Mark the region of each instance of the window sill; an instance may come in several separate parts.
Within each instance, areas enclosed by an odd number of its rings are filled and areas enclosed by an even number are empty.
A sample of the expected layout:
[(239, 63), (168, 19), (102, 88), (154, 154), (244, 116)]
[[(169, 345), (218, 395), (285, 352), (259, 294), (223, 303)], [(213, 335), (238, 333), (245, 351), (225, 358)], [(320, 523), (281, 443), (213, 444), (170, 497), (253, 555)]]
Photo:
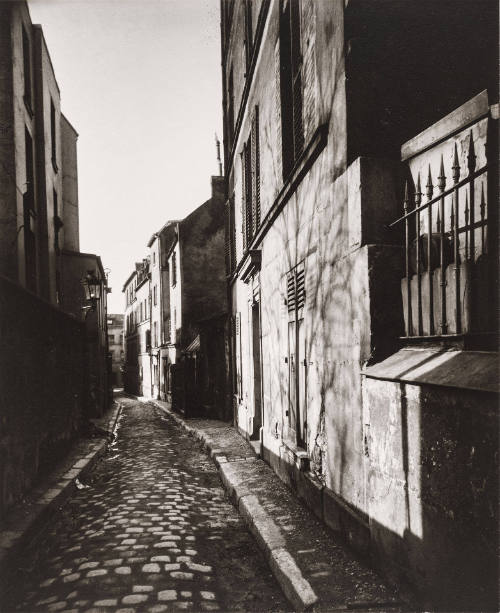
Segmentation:
[(418, 348), (410, 347), (402, 349), (380, 363), (366, 367), (361, 371), (362, 375), (368, 378), (420, 385), (428, 385), (497, 393), (499, 389), (498, 375), (499, 357), (497, 352), (479, 351), (471, 351), (422, 346)]
[(306, 450), (302, 448), (297, 446), (291, 439), (287, 438), (282, 438), (282, 445), (288, 452), (292, 454), (294, 461), (294, 463), (298, 470), (302, 472), (307, 472), (309, 469), (309, 458), (308, 454)]

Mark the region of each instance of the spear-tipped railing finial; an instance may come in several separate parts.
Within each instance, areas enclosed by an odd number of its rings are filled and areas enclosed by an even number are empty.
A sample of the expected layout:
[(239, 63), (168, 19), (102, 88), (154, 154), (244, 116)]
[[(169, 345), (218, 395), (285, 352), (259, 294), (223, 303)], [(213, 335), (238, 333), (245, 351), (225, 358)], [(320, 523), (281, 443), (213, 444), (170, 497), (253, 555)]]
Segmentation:
[(474, 172), (476, 165), (476, 158), (472, 130), (470, 131), (469, 140), (469, 146), (467, 159), (468, 161), (468, 168), (470, 175)]
[(429, 163), (428, 170), (428, 177), (426, 187), (426, 195), (428, 200), (432, 200), (433, 190), (433, 186), (432, 181), (430, 164)]
[(460, 173), (460, 166), (459, 162), (457, 146), (456, 142), (455, 141), (454, 148), (454, 155), (452, 169), (452, 177), (455, 184), (459, 181)]
[(442, 193), (444, 191), (446, 184), (446, 177), (444, 173), (444, 166), (443, 155), (441, 155), (440, 172), (439, 176), (438, 177), (438, 187)]

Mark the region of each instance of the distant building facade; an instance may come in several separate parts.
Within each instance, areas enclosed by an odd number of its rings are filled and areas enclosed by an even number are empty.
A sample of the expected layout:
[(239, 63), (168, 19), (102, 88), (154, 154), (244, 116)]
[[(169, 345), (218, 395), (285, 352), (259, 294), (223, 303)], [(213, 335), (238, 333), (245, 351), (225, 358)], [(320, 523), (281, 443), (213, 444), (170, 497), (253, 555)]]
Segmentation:
[(178, 221), (168, 221), (159, 231), (153, 235), (148, 243), (150, 251), (151, 273), (151, 294), (152, 298), (151, 313), (151, 362), (152, 384), (152, 396), (159, 399), (171, 401), (171, 373), (172, 355), (175, 359), (175, 345), (172, 339), (172, 332), (170, 298), (170, 270), (168, 260), (170, 249), (177, 239)]
[(126, 344), (125, 389), (131, 393), (162, 399), (172, 403), (174, 408), (186, 414), (204, 414), (227, 419), (230, 414), (227, 395), (229, 373), (226, 348), (227, 336), (226, 322), (227, 310), (227, 296), (224, 257), (224, 177), (212, 177), (211, 182), (212, 196), (183, 220), (167, 222), (148, 242), (149, 253), (147, 275), (139, 276), (140, 263), (123, 287), (126, 306), (125, 316)]
[[(484, 166), (497, 160), (498, 102), (497, 62), (498, 6), (493, 3), (424, 3), (292, 0), (222, 0), (221, 8), (226, 204), (226, 253), (230, 306), (233, 417), (236, 427), (246, 437), (260, 442), (262, 456), (329, 526), (377, 561), (386, 574), (415, 592), (428, 605), (467, 607), (495, 602), (496, 546), (480, 546), (493, 541), (496, 454), (493, 441), (499, 430), (493, 419), (497, 387), (495, 342), (497, 182)], [(476, 436), (465, 435), (471, 409)], [(477, 478), (490, 485), (476, 498)], [(457, 378), (454, 363), (460, 370), (483, 374)], [(476, 45), (479, 23), (483, 34)], [(466, 586), (459, 577), (472, 577)]]
[(123, 381), (122, 370), (124, 362), (124, 329), (123, 331), (124, 318), (124, 314), (107, 314), (108, 343), (109, 353), (111, 357), (111, 386), (119, 388), (123, 387)]
[(124, 375), (124, 387), (126, 392), (140, 396), (151, 397), (151, 369), (150, 358), (151, 336), (151, 326), (150, 265), (149, 258), (145, 258), (140, 262), (136, 263), (134, 272), (130, 275), (123, 288), (126, 304), (124, 319), (125, 356)]
[(214, 176), (211, 180), (212, 194), (211, 198), (178, 223), (175, 238), (171, 241), (165, 254), (170, 288), (169, 315), (171, 326), (168, 361), (172, 407), (188, 415), (204, 415), (228, 419), (228, 408), (226, 399), (227, 373), (225, 346), (226, 332), (224, 324), (227, 311), (227, 300), (224, 261), (224, 178)]
[[(0, 394), (6, 427), (0, 436), (0, 515), (34, 483), (39, 473), (63, 454), (87, 417), (101, 414), (107, 404), (107, 364), (106, 303), (107, 283), (98, 255), (79, 253), (78, 190), (76, 146), (78, 134), (60, 111), (60, 94), (41, 26), (32, 24), (27, 3), (0, 1), (0, 285), (0, 333), (3, 349), (0, 353)], [(99, 300), (93, 301), (90, 315), (81, 281), (91, 269), (101, 290)]]

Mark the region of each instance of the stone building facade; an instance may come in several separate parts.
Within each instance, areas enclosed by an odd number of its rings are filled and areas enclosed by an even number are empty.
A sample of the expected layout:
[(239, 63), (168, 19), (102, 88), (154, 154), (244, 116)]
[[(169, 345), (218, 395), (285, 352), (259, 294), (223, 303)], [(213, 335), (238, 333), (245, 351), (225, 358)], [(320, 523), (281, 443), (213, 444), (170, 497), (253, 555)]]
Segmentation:
[(125, 295), (124, 336), (125, 346), (124, 382), (125, 391), (134, 395), (151, 397), (151, 363), (150, 359), (151, 339), (151, 302), (150, 263), (149, 258), (145, 258), (140, 262), (136, 263), (134, 272), (129, 276), (122, 289)]
[[(479, 577), (481, 543), (493, 543), (494, 506), (487, 491), (476, 492), (479, 481), (496, 491), (491, 478), (496, 469), (493, 416), (496, 385), (495, 319), (474, 306), (469, 326), (458, 327), (452, 311), (466, 308), (457, 298), (466, 287), (470, 304), (493, 303), (496, 274), (494, 238), (498, 192), (494, 173), (475, 175), (486, 161), (495, 164), (498, 91), (495, 48), (498, 37), (498, 7), (493, 3), (383, 3), (362, 0), (319, 2), (312, 0), (221, 0), (221, 11), (226, 201), (226, 257), (230, 302), (233, 421), (243, 436), (260, 442), (261, 455), (328, 525), (377, 562), (386, 574), (431, 605), (451, 603), (465, 607), (495, 601), (493, 544), (487, 548), (488, 572)], [(405, 221), (392, 224), (409, 211), (404, 179), (414, 207), (429, 201), (425, 213), (415, 212), (405, 244)], [(462, 207), (451, 223), (454, 166), (460, 166), (457, 182)], [(473, 385), (454, 373), (455, 363), (481, 373)], [(427, 324), (405, 332), (404, 322), (415, 314)], [(476, 438), (463, 435), (473, 404)], [(424, 362), (441, 375), (425, 378), (416, 366)], [(477, 166), (468, 171), (467, 153), (474, 148)], [(466, 532), (467, 552), (457, 555)], [(459, 490), (467, 491), (466, 501), (456, 502)], [(471, 583), (460, 585), (459, 576), (473, 577)], [(428, 327), (429, 311), (435, 311), (433, 327)], [(480, 23), (483, 34), (478, 44), (476, 33)], [(415, 285), (411, 296), (401, 290)], [(440, 154), (447, 160), (441, 173)], [(459, 163), (453, 161), (455, 141)], [(468, 273), (460, 262), (469, 259)], [(449, 58), (460, 71), (450, 70)], [(469, 188), (469, 207), (463, 206)]]
[[(34, 483), (39, 473), (54, 463), (67, 449), (85, 418), (102, 412), (107, 402), (106, 280), (97, 255), (79, 253), (78, 195), (76, 146), (78, 134), (61, 112), (59, 90), (41, 26), (32, 24), (27, 3), (1, 1), (0, 6), (0, 284), (0, 322), (2, 343), (0, 377), (0, 404), (6, 426), (0, 435), (0, 516)], [(90, 316), (85, 317), (85, 298), (81, 281), (89, 269), (95, 269), (102, 289), (101, 296)], [(89, 381), (96, 379), (95, 394), (91, 395)]]

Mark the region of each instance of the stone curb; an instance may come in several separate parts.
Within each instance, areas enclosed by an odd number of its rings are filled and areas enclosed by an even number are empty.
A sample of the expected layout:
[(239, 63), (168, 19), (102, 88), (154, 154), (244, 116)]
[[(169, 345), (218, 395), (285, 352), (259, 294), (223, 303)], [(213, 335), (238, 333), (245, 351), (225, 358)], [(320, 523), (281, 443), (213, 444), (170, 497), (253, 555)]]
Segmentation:
[[(49, 488), (37, 495), (28, 512), (24, 517), (10, 521), (7, 529), (0, 530), (0, 603), (8, 585), (10, 576), (14, 572), (16, 565), (16, 557), (41, 531), (49, 522), (56, 509), (63, 505), (77, 489), (76, 480), (86, 478), (107, 448), (108, 440), (102, 439), (94, 442), (89, 442), (88, 453), (78, 459), (68, 471), (62, 475), (58, 475), (57, 467), (53, 472), (52, 477), (47, 477), (47, 483), (52, 484)], [(112, 426), (109, 432), (110, 436), (114, 430), (123, 407), (119, 402), (114, 409), (109, 422)], [(17, 511), (15, 505), (10, 511), (10, 516)]]
[(146, 400), (167, 414), (179, 425), (197, 440), (201, 441), (218, 469), (221, 479), (230, 499), (237, 508), (247, 524), (258, 545), (264, 553), (271, 569), (286, 596), (296, 611), (304, 611), (309, 609), (318, 602), (318, 598), (308, 581), (303, 576), (292, 555), (285, 547), (285, 540), (279, 528), (259, 502), (244, 483), (239, 483), (232, 477), (231, 465), (237, 462), (246, 462), (250, 460), (259, 461), (257, 457), (240, 459), (233, 461), (229, 460), (222, 449), (215, 447), (214, 441), (210, 437), (188, 425), (183, 418), (153, 400)]

